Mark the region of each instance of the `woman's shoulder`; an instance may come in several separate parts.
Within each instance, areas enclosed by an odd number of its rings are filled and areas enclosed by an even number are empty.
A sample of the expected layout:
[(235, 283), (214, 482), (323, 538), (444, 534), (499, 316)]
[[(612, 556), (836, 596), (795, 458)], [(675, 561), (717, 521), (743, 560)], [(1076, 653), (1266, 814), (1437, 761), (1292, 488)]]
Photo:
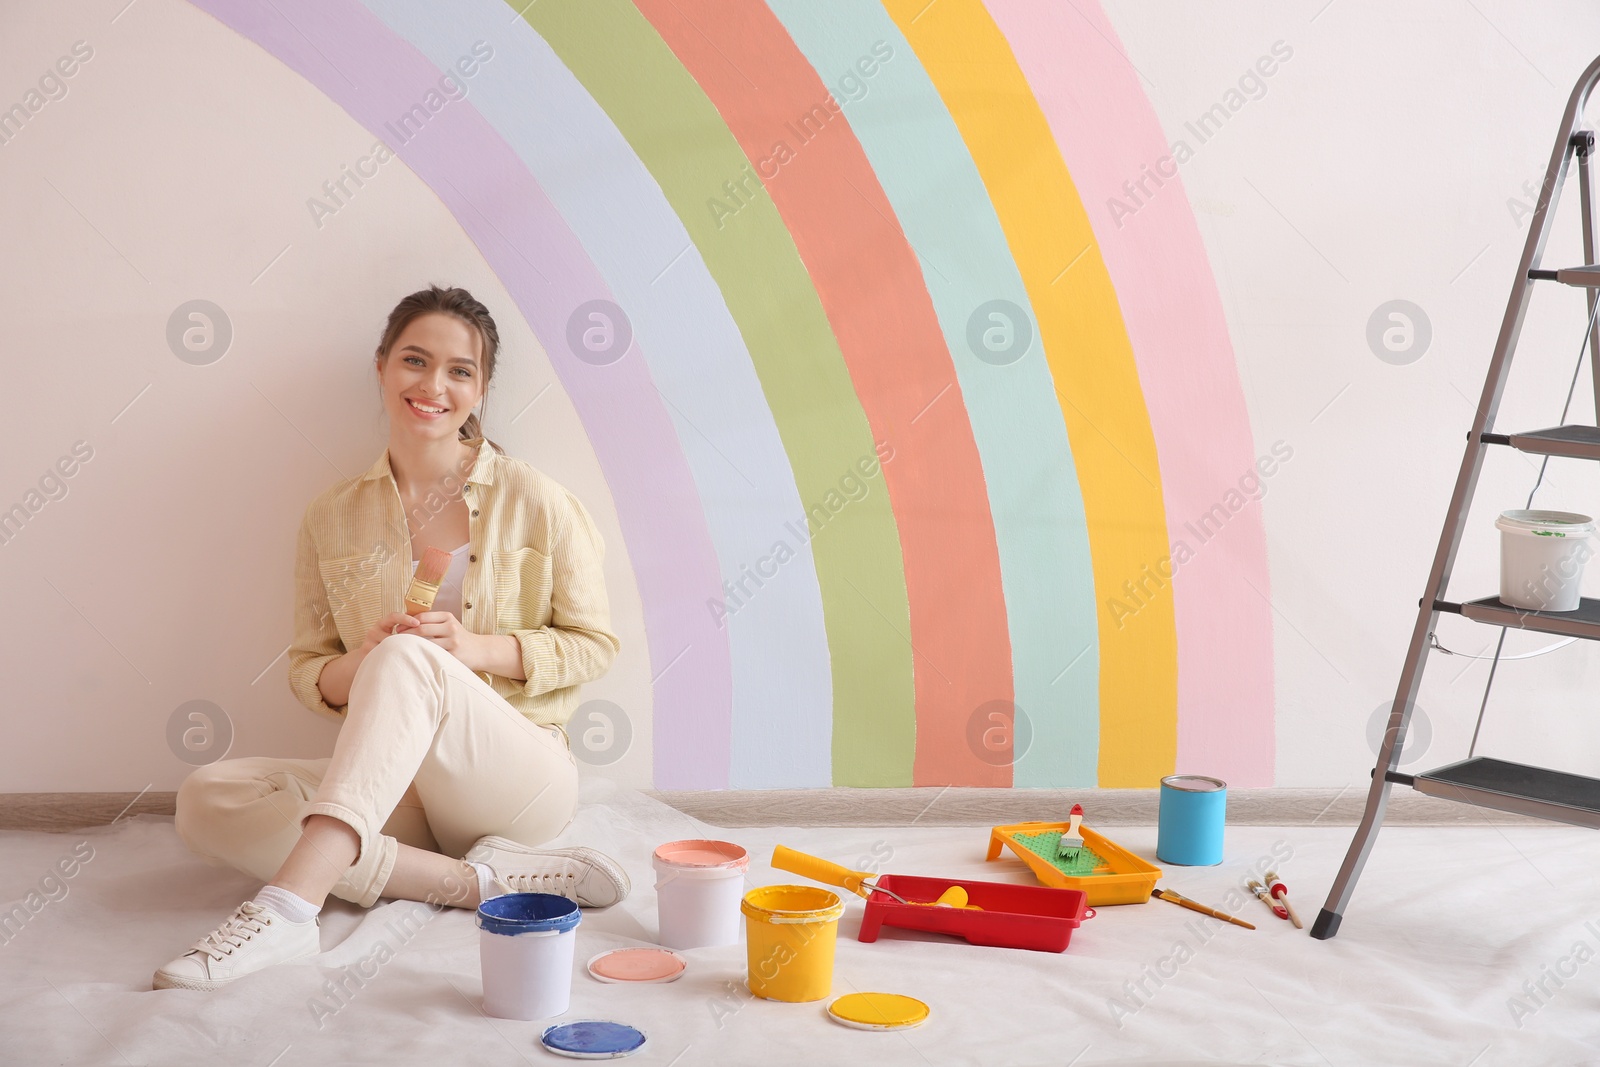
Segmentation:
[(497, 453), (495, 459), (495, 487), (497, 492), (517, 495), (543, 507), (566, 508), (577, 504), (577, 497), (562, 484), (552, 477), (525, 460), (505, 453)]
[(364, 500), (371, 499), (370, 491), (374, 483), (358, 476), (340, 480), (328, 486), (309, 501), (304, 510), (304, 519), (309, 525), (333, 519), (343, 519)]
[(496, 539), (504, 543), (532, 547), (547, 553), (557, 550), (575, 536), (587, 536), (601, 546), (603, 542), (588, 511), (577, 495), (560, 482), (526, 461), (503, 454), (498, 454), (494, 477), (494, 495), (498, 500), (491, 523)]

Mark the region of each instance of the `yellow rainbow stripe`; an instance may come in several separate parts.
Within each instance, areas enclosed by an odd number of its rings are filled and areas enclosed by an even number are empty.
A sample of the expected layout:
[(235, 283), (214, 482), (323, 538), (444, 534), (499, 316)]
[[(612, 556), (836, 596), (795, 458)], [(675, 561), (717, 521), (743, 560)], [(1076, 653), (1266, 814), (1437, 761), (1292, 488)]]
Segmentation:
[[(1153, 596), (1133, 615), (1108, 609), (1113, 597), (1130, 603), (1123, 584), (1137, 581), (1169, 554), (1157, 452), (1131, 346), (1108, 271), (1075, 186), (1032, 91), (999, 29), (978, 0), (884, 0), (886, 8), (911, 44), (955, 122), (985, 184), (1031, 300), (1077, 466), (1089, 532), (1098, 610), (1101, 701), (1099, 783), (1102, 787), (1151, 787), (1174, 769), (1177, 745), (1177, 644), (1172, 597)], [(1063, 648), (1063, 665), (1080, 650)]]

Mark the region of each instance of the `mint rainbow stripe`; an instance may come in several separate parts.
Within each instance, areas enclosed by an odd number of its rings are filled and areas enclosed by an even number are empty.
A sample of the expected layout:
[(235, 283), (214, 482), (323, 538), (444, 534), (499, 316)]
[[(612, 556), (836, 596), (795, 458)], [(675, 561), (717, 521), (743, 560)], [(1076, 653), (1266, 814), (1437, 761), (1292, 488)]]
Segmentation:
[[(767, 0), (814, 68), (835, 85), (852, 72), (865, 90), (838, 94), (843, 109), (922, 264), (923, 278), (938, 315), (979, 449), (998, 548), (1012, 649), (1015, 702), (1031, 725), (1031, 742), (1015, 754), (1015, 785), (1046, 787), (1092, 786), (1096, 780), (1099, 720), (1096, 610), (1087, 526), (1065, 426), (1036, 331), (1031, 346), (999, 364), (979, 357), (968, 334), (978, 310), (996, 299), (1008, 302), (1036, 321), (992, 204), (957, 129), (908, 43), (877, 0)], [(880, 40), (892, 56), (867, 79), (857, 65)]]
[[(1060, 11), (1048, 0), (837, 0), (820, 9), (806, 0), (543, 0), (533, 5), (454, 0), (423, 10), (396, 0), (277, 0), (278, 15), (238, 0), (194, 0), (297, 71), (377, 135), (478, 38), (497, 55), (399, 154), (455, 214), (533, 327), (585, 425), (611, 487), (643, 602), (654, 690), (651, 717), (655, 785), (664, 788), (890, 785), (1148, 786), (1173, 768), (1217, 774), (1239, 785), (1270, 784), (1273, 758), (1271, 633), (1264, 534), (1257, 510), (1245, 509), (1130, 620), (1108, 605), (1178, 540), (1254, 463), (1251, 435), (1215, 286), (1182, 187), (1164, 190), (1121, 227), (1095, 208), (1166, 147), (1159, 125), (1095, 4)], [(567, 351), (566, 318), (581, 302), (614, 299), (634, 325), (635, 346), (617, 364), (593, 368)], [(987, 362), (969, 340), (975, 313), (997, 299), (1017, 309), (1035, 335), (1015, 362)], [(878, 41), (889, 47), (866, 91), (801, 139), (789, 132)], [(984, 708), (1015, 699), (1034, 734), (1026, 751), (977, 750)], [(767, 165), (780, 138), (792, 157)]]
[(1149, 788), (1172, 769), (1176, 752), (1176, 637), (1171, 600), (1151, 599), (1125, 627), (1106, 606), (1117, 588), (1166, 554), (1166, 527), (1157, 454), (1131, 348), (1113, 288), (1076, 189), (1029, 86), (993, 20), (978, 0), (886, 0), (885, 6), (911, 44), (952, 115), (987, 187), (1032, 302), (1073, 448), (1091, 541), (1100, 631), (1100, 785)]

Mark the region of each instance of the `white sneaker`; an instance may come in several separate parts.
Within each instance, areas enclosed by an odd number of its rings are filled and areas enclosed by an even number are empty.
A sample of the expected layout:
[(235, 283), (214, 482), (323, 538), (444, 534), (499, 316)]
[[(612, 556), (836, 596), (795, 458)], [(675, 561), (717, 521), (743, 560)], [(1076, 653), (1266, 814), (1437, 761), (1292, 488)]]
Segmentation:
[(463, 857), (465, 861), (483, 863), (494, 873), (493, 886), (499, 893), (540, 892), (564, 896), (585, 907), (605, 908), (622, 900), (631, 889), (631, 882), (622, 867), (609, 857), (592, 848), (580, 847), (545, 850), (532, 848), (502, 837), (486, 836), (478, 841)]
[(278, 964), (305, 958), (320, 953), (319, 924), (316, 918), (298, 924), (253, 901), (245, 901), (214, 931), (196, 942), (191, 950), (157, 970), (153, 979), (153, 989), (178, 988), (207, 991), (215, 990), (247, 974)]

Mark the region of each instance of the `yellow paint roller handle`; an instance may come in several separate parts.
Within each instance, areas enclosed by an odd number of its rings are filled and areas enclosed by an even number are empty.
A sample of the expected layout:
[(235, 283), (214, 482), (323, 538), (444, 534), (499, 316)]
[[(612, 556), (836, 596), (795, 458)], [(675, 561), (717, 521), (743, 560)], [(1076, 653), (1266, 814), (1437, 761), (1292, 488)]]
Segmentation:
[(863, 888), (862, 882), (871, 875), (867, 872), (853, 871), (835, 863), (779, 845), (774, 848), (771, 866), (777, 869), (788, 871), (826, 884), (843, 887), (863, 897), (869, 896), (870, 890)]

